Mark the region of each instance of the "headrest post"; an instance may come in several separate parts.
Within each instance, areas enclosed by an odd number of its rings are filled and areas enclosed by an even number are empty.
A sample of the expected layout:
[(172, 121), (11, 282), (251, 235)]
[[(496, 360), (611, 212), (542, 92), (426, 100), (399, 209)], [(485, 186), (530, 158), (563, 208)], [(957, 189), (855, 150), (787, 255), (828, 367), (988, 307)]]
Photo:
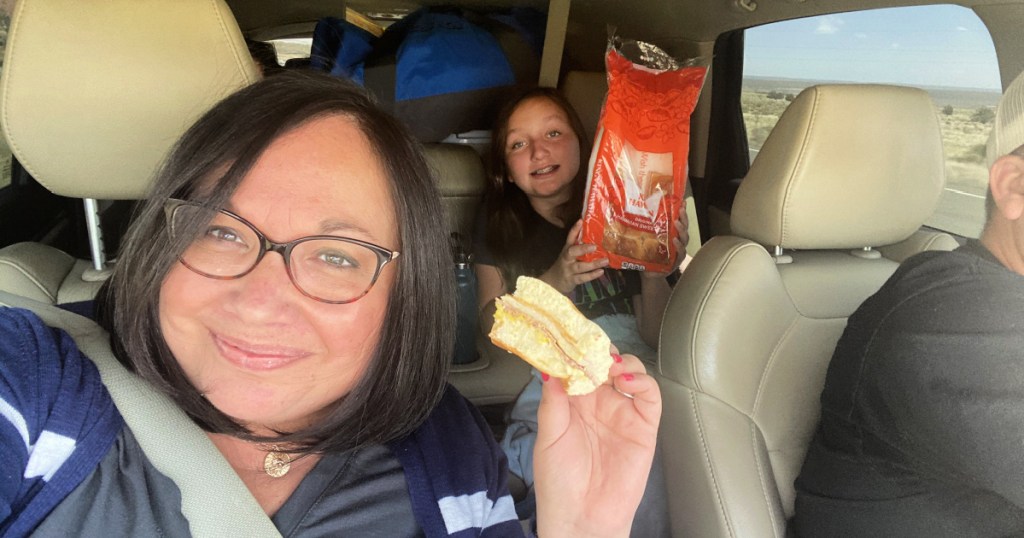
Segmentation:
[(92, 261), (94, 270), (98, 271), (102, 271), (106, 265), (103, 240), (97, 200), (92, 198), (86, 198), (83, 200)]
[(881, 253), (871, 247), (862, 247), (861, 249), (853, 250), (849, 251), (851, 255), (864, 259), (881, 259)]
[(792, 256), (786, 255), (782, 246), (778, 245), (773, 247), (773, 259), (777, 265), (786, 264), (792, 263)]

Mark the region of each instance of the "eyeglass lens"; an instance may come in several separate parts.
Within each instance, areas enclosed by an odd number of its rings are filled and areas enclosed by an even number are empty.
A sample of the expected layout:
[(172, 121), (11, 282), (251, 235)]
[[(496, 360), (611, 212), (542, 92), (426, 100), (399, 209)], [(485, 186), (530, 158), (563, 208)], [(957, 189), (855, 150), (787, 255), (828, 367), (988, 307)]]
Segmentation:
[[(368, 247), (338, 238), (300, 240), (292, 244), (286, 262), (292, 282), (306, 294), (318, 299), (330, 302), (345, 302), (359, 298), (372, 287), (380, 262), (378, 253)], [(226, 213), (186, 204), (176, 207), (173, 213), (172, 230), (187, 222), (199, 219), (207, 220), (208, 224), (181, 256), (181, 260), (194, 271), (209, 277), (228, 279), (244, 275), (256, 265), (263, 249), (263, 242), (258, 234), (251, 226)]]

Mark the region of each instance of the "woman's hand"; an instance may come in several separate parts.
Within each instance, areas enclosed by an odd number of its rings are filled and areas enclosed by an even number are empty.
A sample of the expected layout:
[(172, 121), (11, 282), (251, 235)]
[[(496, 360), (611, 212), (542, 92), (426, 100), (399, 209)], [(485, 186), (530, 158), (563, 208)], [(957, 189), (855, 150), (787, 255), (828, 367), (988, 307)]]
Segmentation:
[[(686, 210), (686, 202), (684, 198), (680, 205), (679, 213), (674, 223), (677, 234), (673, 241), (675, 247), (676, 255), (670, 266), (675, 267), (680, 265), (687, 257), (686, 248), (689, 242), (688, 221), (688, 216)], [(642, 271), (641, 276), (649, 279), (656, 278), (665, 278), (669, 273)]]
[(609, 381), (589, 395), (569, 397), (558, 379), (545, 380), (538, 414), (539, 430), (534, 453), (534, 465), (537, 511), (538, 537), (586, 537), (628, 536), (636, 510), (644, 492), (654, 453), (662, 403), (659, 389), (654, 379), (646, 374), (641, 361), (633, 355), (626, 355), (611, 368)]
[(582, 225), (582, 220), (578, 220), (568, 234), (564, 247), (553, 265), (544, 273), (539, 278), (565, 294), (571, 292), (577, 285), (594, 280), (602, 275), (609, 262), (607, 258), (603, 258), (588, 262), (578, 261), (579, 257), (596, 250), (596, 246), (589, 244), (576, 244)]

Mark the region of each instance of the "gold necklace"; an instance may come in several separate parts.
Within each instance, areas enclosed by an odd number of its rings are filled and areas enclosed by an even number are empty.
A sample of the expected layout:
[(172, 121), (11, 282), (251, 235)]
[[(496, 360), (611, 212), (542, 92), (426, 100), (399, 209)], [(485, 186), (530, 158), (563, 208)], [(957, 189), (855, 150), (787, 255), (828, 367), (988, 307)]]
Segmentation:
[(292, 460), (289, 454), (279, 452), (280, 448), (276, 445), (272, 445), (265, 457), (264, 462), (264, 470), (267, 475), (274, 478), (279, 478), (285, 475), (289, 472)]

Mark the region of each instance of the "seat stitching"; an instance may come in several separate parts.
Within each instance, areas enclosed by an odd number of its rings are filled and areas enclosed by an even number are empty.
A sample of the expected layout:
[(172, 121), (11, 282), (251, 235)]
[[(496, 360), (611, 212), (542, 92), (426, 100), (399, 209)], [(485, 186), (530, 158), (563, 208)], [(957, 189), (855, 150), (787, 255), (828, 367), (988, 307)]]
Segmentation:
[(795, 318), (787, 328), (780, 338), (776, 342), (769, 356), (768, 362), (766, 363), (761, 375), (751, 412), (752, 415), (756, 415), (762, 394), (763, 394), (768, 374), (779, 355), (779, 349), (782, 343), (787, 340), (789, 335), (794, 331), (797, 324)]
[(698, 404), (695, 391), (689, 391), (692, 404), (694, 417), (705, 461), (715, 495), (715, 499), (727, 529), (729, 536), (735, 536), (732, 526), (724, 505), (714, 468), (709, 456), (708, 444), (704, 432), (698, 410)]
[(786, 242), (788, 228), (790, 220), (788, 217), (790, 210), (790, 201), (793, 191), (793, 184), (800, 171), (805, 162), (806, 148), (810, 143), (812, 133), (815, 129), (817, 112), (822, 92), (819, 88), (815, 88), (813, 94), (813, 100), (807, 123), (808, 123), (801, 145), (796, 162), (793, 167), (785, 186), (785, 191), (783, 199), (782, 218), (780, 225), (780, 229), (779, 246), (783, 246)]
[(40, 281), (31, 274), (22, 266), (10, 260), (0, 260), (0, 265), (5, 265), (13, 268), (22, 274), (27, 279), (38, 287), (40, 291), (44, 293), (52, 302), (56, 302), (56, 298), (42, 285)]
[(249, 78), (243, 64), (243, 59), (240, 55), (236, 46), (232, 43), (231, 36), (233, 32), (229, 29), (229, 25), (222, 15), (217, 3), (212, 0), (209, 4), (217, 19), (221, 32), (218, 37), (224, 38), (224, 41), (228, 44), (228, 48), (235, 60), (236, 64), (247, 83), (252, 82)]
[[(696, 356), (696, 330), (697, 320), (701, 319), (710, 299), (712, 289), (716, 288), (721, 280), (724, 272), (734, 258), (742, 251), (748, 248), (755, 248), (763, 250), (761, 246), (745, 238), (740, 238), (747, 241), (731, 249), (726, 258), (720, 265), (704, 293), (690, 328), (691, 336), (689, 340), (689, 350), (691, 358)], [(690, 360), (691, 367), (690, 376), (693, 381), (695, 390), (703, 390), (700, 379), (697, 373), (695, 361)], [(658, 371), (661, 374), (665, 373), (661, 367), (661, 354), (659, 349), (658, 358)], [(665, 327), (663, 323), (659, 333), (659, 338)]]
[[(752, 419), (750, 425), (752, 451), (757, 469), (759, 481), (761, 485), (763, 500), (772, 524), (773, 535), (778, 536), (775, 531), (778, 527), (778, 522), (773, 511), (769, 500), (770, 496), (763, 471), (763, 465), (757, 445), (756, 425)], [(768, 465), (771, 465), (769, 460)]]

